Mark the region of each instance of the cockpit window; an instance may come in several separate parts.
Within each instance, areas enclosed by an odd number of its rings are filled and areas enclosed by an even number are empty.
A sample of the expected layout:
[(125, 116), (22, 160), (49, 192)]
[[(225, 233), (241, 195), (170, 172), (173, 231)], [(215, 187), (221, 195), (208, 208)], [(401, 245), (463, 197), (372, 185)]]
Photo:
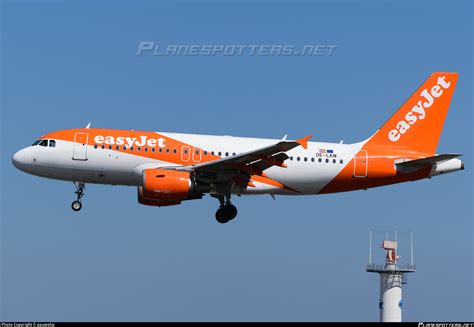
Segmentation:
[(42, 140), (37, 140), (31, 145), (34, 146), (38, 145), (41, 141)]
[(56, 141), (54, 140), (49, 140), (49, 147), (55, 147), (56, 145)]
[(48, 145), (48, 140), (43, 140), (38, 144), (41, 146), (47, 147)]

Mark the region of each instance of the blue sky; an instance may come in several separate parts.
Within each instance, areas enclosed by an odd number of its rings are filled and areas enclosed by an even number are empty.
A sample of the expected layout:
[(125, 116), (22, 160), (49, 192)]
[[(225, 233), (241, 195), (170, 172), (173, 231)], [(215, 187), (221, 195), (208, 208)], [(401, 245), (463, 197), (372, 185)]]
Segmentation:
[[(366, 273), (368, 230), (399, 230), (402, 236), (413, 230), (415, 241), (415, 262), (419, 268), (403, 291), (405, 320), (473, 320), (472, 99), (472, 5), (468, 2), (298, 2), (170, 2), (61, 2), (3, 1), (1, 9), (2, 46), (1, 101), (1, 299), (1, 320), (83, 320), (288, 321), (378, 320), (378, 276)], [(135, 188), (89, 185), (82, 212), (74, 214), (69, 207), (74, 197), (72, 183), (42, 179), (19, 172), (10, 163), (12, 154), (48, 131), (84, 126), (90, 121), (98, 127), (278, 138), (288, 133), (290, 139), (312, 134), (314, 140), (356, 142), (370, 136), (433, 71), (453, 71), (461, 73), (437, 152), (463, 152), (466, 170), (433, 179), (365, 191), (319, 196), (271, 198), (267, 196), (237, 198), (239, 217), (225, 226), (213, 220), (217, 201), (208, 197), (176, 207), (155, 208), (138, 205)], [(135, 56), (139, 41), (153, 41), (160, 44), (289, 44), (298, 47), (305, 44), (337, 44), (333, 56), (241, 56), (173, 57)]]

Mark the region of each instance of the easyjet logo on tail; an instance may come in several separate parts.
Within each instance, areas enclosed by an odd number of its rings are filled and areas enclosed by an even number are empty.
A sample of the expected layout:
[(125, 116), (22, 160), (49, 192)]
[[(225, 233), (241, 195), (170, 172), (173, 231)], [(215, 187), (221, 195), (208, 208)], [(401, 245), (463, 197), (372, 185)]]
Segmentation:
[(426, 109), (430, 108), (435, 102), (443, 93), (445, 89), (447, 89), (451, 86), (451, 82), (445, 80), (445, 76), (440, 76), (437, 80), (437, 84), (433, 86), (430, 90), (424, 89), (420, 94), (421, 98), (417, 103), (405, 116), (404, 119), (400, 120), (396, 125), (394, 129), (391, 129), (388, 133), (388, 139), (393, 142), (397, 142), (401, 137), (404, 134), (410, 129), (412, 125), (416, 124), (418, 120), (423, 120), (426, 116)]
[(157, 146), (161, 148), (165, 147), (165, 138), (148, 138), (147, 136), (131, 137), (118, 137), (97, 135), (94, 139), (95, 143), (97, 144), (120, 145), (125, 145), (129, 147), (136, 146), (141, 147), (146, 145), (150, 147), (155, 147)]

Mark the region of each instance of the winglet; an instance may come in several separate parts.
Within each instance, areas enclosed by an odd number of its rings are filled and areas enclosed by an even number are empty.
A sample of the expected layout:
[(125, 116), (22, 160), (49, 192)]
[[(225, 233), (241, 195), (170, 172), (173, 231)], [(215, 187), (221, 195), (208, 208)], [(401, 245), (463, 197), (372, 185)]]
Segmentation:
[(307, 144), (309, 139), (311, 139), (312, 135), (308, 135), (310, 136), (307, 136), (301, 139), (295, 141), (299, 144), (305, 149), (307, 149)]

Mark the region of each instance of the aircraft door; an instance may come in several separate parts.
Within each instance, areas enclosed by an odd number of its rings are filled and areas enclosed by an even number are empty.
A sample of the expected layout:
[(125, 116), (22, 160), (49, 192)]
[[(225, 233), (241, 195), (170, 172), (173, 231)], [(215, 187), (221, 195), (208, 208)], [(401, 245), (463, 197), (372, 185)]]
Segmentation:
[(365, 150), (361, 150), (355, 155), (354, 160), (354, 166), (353, 177), (360, 178), (365, 178), (367, 177), (368, 167), (368, 162), (367, 151)]
[(87, 159), (87, 151), (88, 133), (81, 133), (77, 132), (79, 133), (75, 133), (74, 140), (73, 151), (73, 155), (72, 159), (75, 160), (81, 160), (86, 161)]

